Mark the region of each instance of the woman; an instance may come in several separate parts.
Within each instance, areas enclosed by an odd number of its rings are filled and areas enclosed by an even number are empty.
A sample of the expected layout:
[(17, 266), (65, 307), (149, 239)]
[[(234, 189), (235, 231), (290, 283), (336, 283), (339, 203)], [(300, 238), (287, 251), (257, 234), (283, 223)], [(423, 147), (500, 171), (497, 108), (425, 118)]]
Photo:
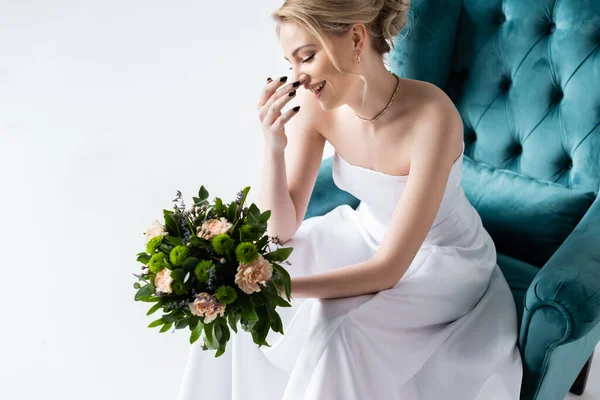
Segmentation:
[[(264, 133), (264, 166), (260, 200), (261, 209), (271, 209), (268, 234), (279, 237), (286, 247), (293, 247), (288, 270), (292, 278), (292, 308), (278, 308), (284, 324), (284, 336), (270, 331), (267, 341), (271, 346), (258, 348), (248, 333), (235, 334), (226, 353), (217, 359), (193, 345), (179, 400), (218, 399), (355, 400), (416, 400), (519, 399), (522, 370), (520, 355), (517, 348), (517, 326), (515, 305), (509, 288), (496, 262), (496, 249), (479, 216), (465, 196), (460, 184), (464, 148), (462, 120), (451, 100), (436, 86), (420, 81), (400, 78), (386, 70), (383, 58), (407, 20), (408, 0), (288, 0), (274, 14), (284, 57), (290, 62), (293, 78), (268, 79), (257, 106)], [(332, 168), (335, 185), (362, 200), (356, 211), (344, 204), (323, 215), (303, 220), (321, 161), (326, 140), (336, 149)], [(294, 98), (299, 106), (280, 112)]]

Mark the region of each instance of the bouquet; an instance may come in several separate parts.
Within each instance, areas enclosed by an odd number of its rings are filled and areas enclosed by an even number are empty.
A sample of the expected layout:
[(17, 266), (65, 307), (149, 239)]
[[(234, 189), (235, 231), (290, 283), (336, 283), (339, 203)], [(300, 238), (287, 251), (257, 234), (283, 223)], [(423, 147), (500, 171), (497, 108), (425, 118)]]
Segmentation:
[[(235, 202), (224, 204), (217, 196), (212, 203), (208, 201), (209, 192), (201, 185), (198, 196), (193, 198), (195, 204), (187, 211), (179, 190), (174, 201), (174, 211), (163, 210), (164, 223), (155, 220), (145, 233), (146, 251), (137, 254), (137, 261), (141, 262), (142, 273), (133, 275), (138, 278), (133, 287), (137, 290), (133, 300), (155, 304), (147, 311), (148, 316), (161, 309), (163, 315), (149, 324), (150, 328), (161, 327), (160, 332), (189, 328), (191, 345), (203, 336), (202, 350), (216, 350), (215, 358), (224, 354), (230, 335), (229, 327), (237, 334), (238, 321), (244, 331), (251, 332), (255, 344), (271, 346), (265, 341), (270, 328), (284, 335), (282, 323), (276, 307), (291, 307), (291, 282), (289, 274), (281, 265), (289, 256), (294, 248), (280, 248), (271, 252), (267, 243), (282, 244), (278, 238), (265, 235), (268, 220), (271, 214), (270, 210), (261, 213), (255, 204), (244, 207), (250, 186), (237, 193)], [(288, 302), (280, 294), (283, 289)]]

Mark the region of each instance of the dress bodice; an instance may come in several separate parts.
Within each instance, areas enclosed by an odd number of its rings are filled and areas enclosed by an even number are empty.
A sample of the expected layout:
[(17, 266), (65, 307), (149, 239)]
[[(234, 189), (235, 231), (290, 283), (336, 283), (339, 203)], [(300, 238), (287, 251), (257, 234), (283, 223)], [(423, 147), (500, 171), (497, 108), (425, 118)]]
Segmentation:
[[(353, 195), (361, 201), (356, 211), (360, 214), (364, 225), (375, 245), (380, 243), (391, 219), (409, 176), (394, 176), (370, 169), (350, 164), (336, 151), (334, 155), (332, 170), (333, 180), (337, 187)], [(462, 175), (462, 164), (464, 153), (464, 142), (463, 150), (460, 156), (454, 162), (450, 172), (444, 194), (437, 214), (432, 225), (432, 229), (440, 224), (454, 211), (459, 200), (467, 201), (460, 184)]]

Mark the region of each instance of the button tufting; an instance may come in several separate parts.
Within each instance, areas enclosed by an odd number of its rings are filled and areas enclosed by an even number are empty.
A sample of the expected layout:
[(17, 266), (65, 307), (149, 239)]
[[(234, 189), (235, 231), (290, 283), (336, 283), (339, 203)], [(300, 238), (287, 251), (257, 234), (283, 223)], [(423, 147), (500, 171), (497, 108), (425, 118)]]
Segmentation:
[(556, 25), (553, 21), (547, 28), (547, 32), (549, 33), (553, 33), (556, 29)]
[(560, 102), (563, 99), (564, 95), (563, 91), (560, 89), (556, 89), (556, 90), (553, 95), (553, 102), (556, 103)]
[(519, 144), (517, 144), (513, 151), (513, 152), (515, 155), (519, 155), (522, 154), (523, 150), (522, 146)]
[(569, 157), (566, 161), (566, 169), (571, 169), (573, 166), (572, 158), (571, 160)]
[(512, 84), (512, 82), (509, 77), (504, 77), (501, 82), (500, 85), (501, 90), (506, 91), (508, 91), (510, 88)]
[(497, 16), (498, 25), (499, 24), (501, 24), (505, 22), (506, 20), (506, 16), (502, 13)]

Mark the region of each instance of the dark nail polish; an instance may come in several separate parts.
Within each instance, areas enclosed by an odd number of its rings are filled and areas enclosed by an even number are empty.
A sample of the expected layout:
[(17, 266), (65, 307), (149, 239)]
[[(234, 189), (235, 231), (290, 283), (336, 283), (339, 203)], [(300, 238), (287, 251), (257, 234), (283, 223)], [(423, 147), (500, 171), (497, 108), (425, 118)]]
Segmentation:
[(284, 82), (287, 81), (288, 78), (289, 77), (285, 76), (280, 78), (280, 82)]
[(298, 82), (294, 82), (293, 85), (294, 88), (298, 87), (300, 85), (300, 81), (296, 81)]
[(267, 79), (267, 83), (268, 81), (270, 83), (272, 80), (269, 76)]
[(300, 108), (300, 106), (297, 106), (293, 108), (294, 113), (295, 112), (298, 112)]
[(291, 97), (295, 95), (296, 91), (294, 90), (290, 92), (289, 95)]

